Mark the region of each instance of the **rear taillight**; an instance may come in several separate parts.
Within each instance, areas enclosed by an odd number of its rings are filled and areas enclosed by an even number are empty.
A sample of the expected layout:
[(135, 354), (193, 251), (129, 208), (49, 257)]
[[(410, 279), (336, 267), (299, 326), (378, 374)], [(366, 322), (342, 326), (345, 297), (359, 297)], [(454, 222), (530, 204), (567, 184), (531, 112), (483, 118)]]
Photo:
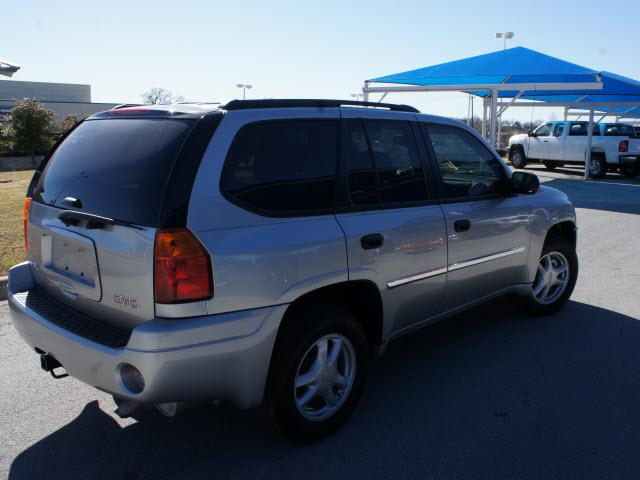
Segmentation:
[(155, 246), (154, 285), (155, 303), (174, 303), (187, 302), (207, 299), (213, 297), (213, 283), (211, 261), (207, 252), (192, 232), (186, 229), (157, 230)]
[(624, 140), (619, 143), (619, 152), (624, 153), (628, 152), (629, 145), (629, 141), (628, 140)]
[(24, 202), (23, 213), (23, 218), (24, 238), (25, 250), (28, 250), (28, 235), (27, 237), (28, 229), (28, 219), (29, 211), (31, 203), (31, 199), (30, 197), (26, 197)]

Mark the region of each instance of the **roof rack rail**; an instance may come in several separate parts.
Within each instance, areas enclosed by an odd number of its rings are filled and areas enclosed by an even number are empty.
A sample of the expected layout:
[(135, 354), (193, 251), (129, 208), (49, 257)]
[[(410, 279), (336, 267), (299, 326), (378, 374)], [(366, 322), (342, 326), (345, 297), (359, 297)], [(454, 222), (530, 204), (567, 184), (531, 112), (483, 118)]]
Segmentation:
[(115, 106), (111, 108), (111, 110), (115, 110), (125, 108), (134, 107), (143, 106), (143, 104), (127, 103), (125, 104), (120, 104)]
[(250, 109), (273, 108), (311, 108), (315, 107), (320, 108), (334, 108), (346, 106), (373, 107), (405, 112), (420, 113), (420, 111), (414, 107), (408, 105), (370, 102), (351, 100), (323, 99), (266, 99), (262, 100), (233, 100), (219, 107), (224, 110), (237, 110)]

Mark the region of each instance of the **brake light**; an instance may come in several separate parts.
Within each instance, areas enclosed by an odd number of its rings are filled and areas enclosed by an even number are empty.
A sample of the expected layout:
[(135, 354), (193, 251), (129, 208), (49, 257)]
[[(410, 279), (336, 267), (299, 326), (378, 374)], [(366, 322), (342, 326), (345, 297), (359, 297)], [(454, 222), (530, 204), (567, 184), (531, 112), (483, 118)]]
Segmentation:
[(27, 234), (28, 230), (28, 216), (31, 203), (31, 199), (30, 197), (26, 197), (24, 202), (23, 213), (23, 218), (24, 238), (25, 250), (28, 250), (28, 238)]
[(155, 303), (178, 303), (208, 299), (213, 296), (213, 285), (211, 261), (207, 252), (195, 236), (187, 229), (157, 230), (155, 244), (154, 277), (154, 289)]
[(628, 140), (624, 140), (619, 143), (619, 147), (618, 151), (622, 153), (624, 153), (628, 152), (629, 142)]

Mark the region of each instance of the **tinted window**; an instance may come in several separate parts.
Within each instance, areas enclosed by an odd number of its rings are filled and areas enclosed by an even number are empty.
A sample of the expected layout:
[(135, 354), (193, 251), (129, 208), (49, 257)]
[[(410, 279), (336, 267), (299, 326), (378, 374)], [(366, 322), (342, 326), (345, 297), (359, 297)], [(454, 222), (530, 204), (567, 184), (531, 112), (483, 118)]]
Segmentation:
[(279, 214), (302, 212), (325, 211), (334, 207), (334, 193), (337, 164), (337, 139), (338, 123), (334, 120), (294, 120), (256, 123), (243, 127), (237, 135), (225, 164), (222, 176), (222, 190), (234, 200), (245, 206), (268, 212)]
[(537, 128), (535, 131), (536, 136), (542, 137), (543, 136), (550, 136), (551, 134), (551, 125), (552, 124), (548, 123)]
[(351, 200), (356, 205), (372, 205), (376, 204), (393, 205), (423, 201), (427, 199), (426, 184), (411, 123), (403, 121), (365, 121), (355, 120), (351, 122), (349, 156), (349, 184)]
[[(572, 122), (570, 125), (569, 136), (588, 136), (588, 122)], [(600, 136), (600, 127), (598, 124), (594, 124), (593, 129), (593, 136)]]
[(148, 226), (157, 226), (164, 189), (176, 156), (194, 121), (162, 119), (108, 119), (85, 121), (69, 134), (52, 155), (34, 192), (34, 197), (37, 201), (67, 208), (63, 201), (67, 196), (79, 199), (82, 204), (81, 210), (86, 212)]
[(362, 122), (359, 120), (351, 122), (350, 136), (349, 141), (350, 148), (349, 157), (349, 189), (352, 202), (356, 205), (374, 205), (380, 203), (380, 199), (377, 174), (373, 163), (373, 159), (368, 147), (368, 143)]
[(565, 126), (565, 124), (561, 123), (557, 124), (556, 123), (553, 134), (556, 137), (561, 137), (563, 134)]
[(440, 125), (429, 125), (428, 129), (430, 140), (434, 150), (440, 178), (443, 189), (443, 196), (448, 198), (465, 197), (472, 197), (499, 193), (499, 187), (503, 177), (503, 172), (500, 163), (486, 147), (477, 139), (467, 132), (459, 128)]
[(634, 127), (630, 125), (618, 124), (607, 124), (605, 127), (605, 131), (604, 136), (629, 136), (633, 137), (635, 134)]

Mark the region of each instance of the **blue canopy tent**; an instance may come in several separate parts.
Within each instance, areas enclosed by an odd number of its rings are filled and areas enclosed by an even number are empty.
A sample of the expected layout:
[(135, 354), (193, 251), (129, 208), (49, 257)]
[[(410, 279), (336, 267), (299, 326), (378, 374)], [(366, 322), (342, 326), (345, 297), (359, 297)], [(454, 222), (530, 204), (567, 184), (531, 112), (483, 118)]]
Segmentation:
[[(607, 72), (598, 71), (578, 65), (523, 47), (516, 47), (504, 50), (409, 71), (365, 80), (363, 91), (366, 101), (371, 93), (383, 93), (383, 98), (390, 92), (449, 91), (466, 92), (483, 98), (483, 115), (482, 132), (495, 147), (497, 138), (497, 120), (510, 106), (561, 106), (567, 108), (587, 108), (592, 122), (595, 110), (602, 112), (612, 109), (621, 109), (615, 113), (632, 114), (635, 108), (640, 107), (640, 82)], [(487, 135), (487, 108), (491, 111), (489, 135)], [(386, 85), (372, 87), (373, 83)]]

